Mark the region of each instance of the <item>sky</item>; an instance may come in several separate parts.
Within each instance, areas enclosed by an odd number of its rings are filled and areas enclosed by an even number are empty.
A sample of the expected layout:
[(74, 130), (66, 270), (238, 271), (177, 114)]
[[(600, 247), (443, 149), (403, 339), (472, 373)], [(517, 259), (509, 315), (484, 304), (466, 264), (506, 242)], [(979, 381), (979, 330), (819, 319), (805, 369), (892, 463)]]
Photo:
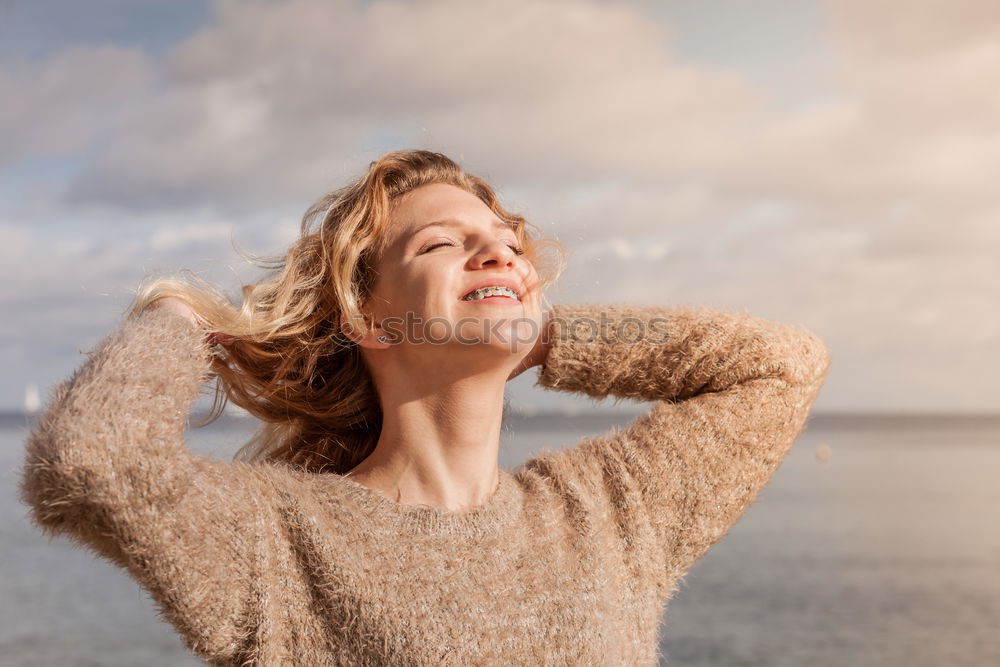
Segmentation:
[[(444, 152), (497, 187), (503, 202), (570, 250), (568, 269), (548, 296), (553, 303), (704, 304), (803, 325), (824, 338), (834, 360), (816, 412), (979, 412), (1000, 410), (1000, 189), (994, 186), (1000, 160), (1000, 4), (971, 0), (912, 0), (903, 5), (862, 0), (633, 0), (433, 0), (412, 2), (323, 0), (174, 0), (166, 4), (119, 0), (0, 0), (0, 295), (6, 316), (0, 322), (0, 408), (19, 409), (30, 384), (45, 392), (83, 362), (83, 353), (116, 327), (136, 288), (149, 277), (190, 269), (232, 295), (261, 274), (236, 251), (278, 255), (297, 237), (299, 219), (312, 200), (362, 174), (368, 163), (390, 149), (421, 148)], [(512, 406), (585, 408), (590, 400), (541, 390), (532, 371), (510, 383)]]

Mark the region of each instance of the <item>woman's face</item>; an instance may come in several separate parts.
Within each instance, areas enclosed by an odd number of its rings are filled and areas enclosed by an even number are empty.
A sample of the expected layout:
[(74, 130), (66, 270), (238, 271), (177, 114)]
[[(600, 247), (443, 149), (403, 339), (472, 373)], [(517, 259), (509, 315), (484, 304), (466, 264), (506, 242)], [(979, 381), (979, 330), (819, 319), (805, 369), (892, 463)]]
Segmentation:
[[(475, 195), (448, 184), (430, 184), (412, 191), (398, 199), (390, 217), (390, 242), (377, 268), (378, 276), (367, 308), (377, 321), (390, 340), (389, 346), (402, 343), (424, 352), (456, 353), (464, 345), (463, 352), (495, 355), (504, 353), (515, 364), (528, 353), (538, 336), (542, 315), (537, 273), (531, 263), (521, 255), (515, 231)], [(488, 286), (513, 288), (516, 298), (494, 289), (494, 297), (473, 291)]]

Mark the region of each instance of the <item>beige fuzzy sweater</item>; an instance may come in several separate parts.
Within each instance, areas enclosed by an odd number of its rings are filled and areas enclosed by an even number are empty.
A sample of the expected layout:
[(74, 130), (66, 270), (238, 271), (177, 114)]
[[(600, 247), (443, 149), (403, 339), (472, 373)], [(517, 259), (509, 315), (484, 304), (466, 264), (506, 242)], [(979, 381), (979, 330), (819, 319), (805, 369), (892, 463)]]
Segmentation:
[[(49, 535), (66, 534), (124, 568), (144, 586), (192, 651), (214, 665), (655, 665), (661, 615), (683, 574), (736, 522), (773, 474), (803, 427), (829, 367), (829, 351), (815, 335), (802, 328), (729, 312), (694, 306), (650, 307), (554, 306), (552, 319), (578, 323), (555, 339), (538, 381), (549, 389), (651, 400), (649, 411), (626, 426), (558, 451), (544, 451), (513, 471), (501, 470), (499, 488), (487, 503), (463, 513), (400, 504), (342, 475), (308, 473), (282, 465), (214, 461), (194, 455), (184, 445), (186, 418), (208, 371), (211, 353), (199, 331), (177, 315), (156, 308), (126, 321), (97, 347), (74, 376), (53, 391), (45, 414), (29, 436), (20, 489), (34, 522)], [(657, 316), (668, 335), (633, 343), (623, 321), (634, 317), (649, 326)], [(604, 335), (585, 324), (603, 314)]]

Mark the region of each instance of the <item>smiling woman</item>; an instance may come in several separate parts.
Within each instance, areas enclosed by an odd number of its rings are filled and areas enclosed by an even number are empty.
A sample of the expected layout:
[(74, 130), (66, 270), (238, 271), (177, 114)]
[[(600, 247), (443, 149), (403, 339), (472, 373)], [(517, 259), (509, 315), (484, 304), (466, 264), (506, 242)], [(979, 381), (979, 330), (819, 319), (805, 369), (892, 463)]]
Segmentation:
[[(162, 298), (175, 297), (190, 304), (209, 330), (231, 337), (232, 343), (216, 349), (211, 371), (219, 378), (212, 418), (219, 417), (229, 400), (264, 422), (256, 437), (241, 450), (240, 457), (252, 461), (284, 461), (314, 472), (346, 472), (371, 455), (384, 428), (385, 413), (378, 394), (406, 380), (386, 378), (377, 389), (384, 344), (372, 333), (371, 324), (379, 321), (378, 333), (394, 344), (400, 339), (421, 340), (421, 334), (438, 334), (451, 321), (462, 329), (444, 333), (444, 340), (471, 332), (450, 303), (441, 303), (445, 289), (453, 291), (488, 274), (493, 285), (516, 276), (526, 295), (519, 302), (526, 317), (540, 318), (542, 287), (558, 278), (565, 261), (562, 246), (552, 239), (541, 239), (530, 222), (502, 207), (493, 188), (441, 154), (425, 151), (394, 151), (371, 163), (366, 176), (317, 200), (304, 215), (300, 237), (274, 265), (270, 278), (244, 288), (242, 307), (236, 308), (209, 287), (167, 279), (150, 285), (135, 299), (133, 314)], [(390, 356), (417, 360), (420, 374), (446, 366), (457, 348), (423, 345), (415, 358), (411, 348), (394, 348)], [(513, 251), (519, 258), (510, 263), (489, 253)], [(517, 340), (523, 342), (531, 326), (522, 322)]]
[[(264, 282), (245, 288), (240, 308), (206, 287), (173, 279), (154, 283), (140, 294), (119, 330), (104, 340), (75, 374), (53, 391), (47, 410), (29, 436), (20, 493), (38, 527), (51, 534), (64, 533), (121, 566), (145, 587), (190, 649), (213, 665), (656, 665), (661, 614), (683, 574), (735, 523), (769, 479), (805, 423), (831, 361), (823, 343), (806, 329), (738, 314), (697, 307), (556, 306), (544, 309), (542, 287), (559, 275), (562, 255), (550, 259), (524, 219), (502, 209), (490, 187), (439, 153), (398, 150), (372, 163), (365, 177), (319, 200), (305, 215), (301, 236)], [(596, 397), (632, 397), (656, 403), (628, 426), (559, 451), (544, 451), (512, 472), (497, 466), (504, 386), (509, 379), (537, 365), (540, 386)], [(231, 463), (197, 457), (184, 445), (184, 422), (201, 385), (216, 377), (218, 410), (227, 398), (263, 420), (262, 430)]]

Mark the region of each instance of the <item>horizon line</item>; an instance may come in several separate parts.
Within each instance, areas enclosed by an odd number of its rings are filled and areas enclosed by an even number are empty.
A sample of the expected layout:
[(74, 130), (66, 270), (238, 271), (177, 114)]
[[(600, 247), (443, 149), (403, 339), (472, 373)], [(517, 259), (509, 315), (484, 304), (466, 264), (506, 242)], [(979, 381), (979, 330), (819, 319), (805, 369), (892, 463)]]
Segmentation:
[[(946, 418), (1000, 418), (1000, 410), (992, 411), (975, 411), (941, 410), (937, 411), (892, 409), (894, 410), (829, 410), (813, 411), (809, 413), (807, 420), (837, 418), (918, 418), (923, 417)], [(549, 409), (526, 409), (515, 407), (507, 407), (502, 414), (526, 418), (554, 416), (564, 417), (583, 416), (620, 416), (645, 414), (656, 401), (651, 401), (646, 404), (627, 408), (598, 408), (586, 406), (568, 406)], [(41, 415), (44, 409), (30, 412), (20, 408), (0, 408), (0, 417), (31, 417)], [(244, 418), (242, 409), (237, 408), (232, 411), (224, 411), (222, 417)], [(207, 417), (208, 411), (190, 412), (188, 417), (201, 418)]]

